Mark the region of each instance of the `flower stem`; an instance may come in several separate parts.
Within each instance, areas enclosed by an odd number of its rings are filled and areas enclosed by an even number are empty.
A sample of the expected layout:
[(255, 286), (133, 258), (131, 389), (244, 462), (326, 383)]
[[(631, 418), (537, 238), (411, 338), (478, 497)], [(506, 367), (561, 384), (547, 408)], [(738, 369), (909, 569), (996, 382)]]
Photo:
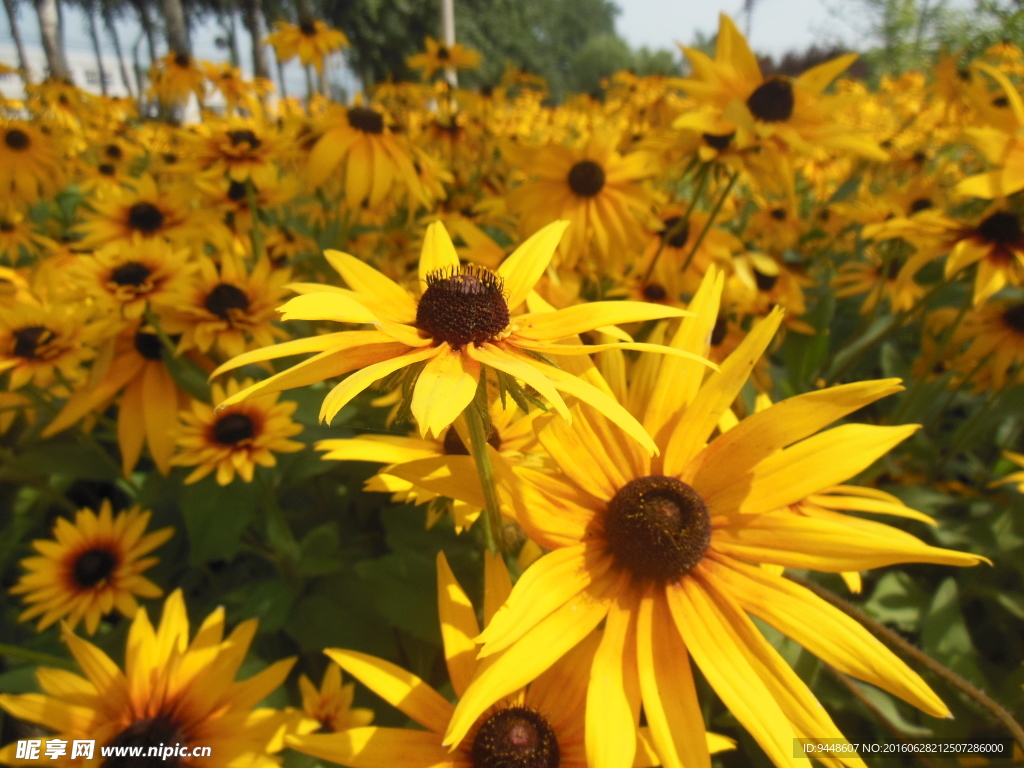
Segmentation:
[(476, 399), (464, 410), (470, 438), (470, 451), (475, 462), (483, 491), (486, 505), (482, 519), (483, 528), (487, 549), (493, 555), (504, 549), (503, 525), (500, 510), (500, 503), (495, 482), (493, 467), (488, 453), (487, 430), (481, 410), (481, 399), (483, 409), (487, 408), (486, 389), (486, 368), (481, 365), (480, 384)]
[(740, 174), (738, 170), (731, 175), (728, 183), (720, 196), (716, 202), (704, 226), (695, 241), (680, 270), (680, 273), (685, 273), (693, 260), (698, 250), (722, 208)]
[(44, 664), (51, 667), (77, 671), (77, 666), (70, 660), (47, 654), (20, 648), (6, 644), (0, 644), (0, 656), (19, 659), (29, 662)]
[(870, 617), (864, 611), (825, 588), (810, 580), (787, 573), (787, 577), (794, 582), (808, 589), (857, 621), (887, 645), (921, 665), (985, 709), (1004, 725), (1018, 744), (1024, 749), (1024, 730), (1008, 711), (982, 691), (959, 675), (932, 658), (896, 633)]
[(669, 230), (663, 232), (659, 246), (645, 272), (642, 283), (646, 284), (653, 272), (660, 256), (666, 244), (683, 231), (684, 227), (688, 227), (691, 214), (702, 194), (712, 166), (712, 163), (705, 163), (697, 172), (697, 180), (694, 193), (684, 216), (679, 219)]

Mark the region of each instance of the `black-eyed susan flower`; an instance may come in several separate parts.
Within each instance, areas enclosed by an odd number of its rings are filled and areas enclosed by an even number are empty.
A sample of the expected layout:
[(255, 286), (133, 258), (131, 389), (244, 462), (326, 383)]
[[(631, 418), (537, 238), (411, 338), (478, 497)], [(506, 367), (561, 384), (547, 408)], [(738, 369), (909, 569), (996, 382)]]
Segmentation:
[[(682, 49), (692, 67), (692, 75), (679, 83), (688, 95), (705, 107), (694, 114), (702, 117), (702, 121), (690, 120), (686, 127), (702, 130), (711, 135), (724, 137), (735, 131), (757, 140), (777, 142), (780, 148), (810, 155), (816, 147), (851, 152), (884, 162), (888, 156), (870, 135), (838, 119), (836, 107), (840, 97), (824, 97), (823, 92), (856, 58), (855, 54), (845, 55), (811, 68), (796, 78), (778, 75), (765, 78), (746, 40), (729, 18), (721, 13), (714, 60), (695, 48)], [(751, 140), (739, 137), (741, 147)]]
[(275, 453), (290, 453), (302, 450), (305, 444), (287, 439), (303, 431), (303, 426), (290, 419), (298, 404), (293, 401), (278, 402), (278, 394), (273, 394), (218, 408), (227, 398), (252, 385), (252, 379), (247, 379), (240, 384), (232, 378), (225, 389), (218, 382), (212, 385), (213, 406), (194, 399), (190, 409), (180, 413), (183, 424), (177, 439), (179, 451), (172, 461), (175, 466), (196, 467), (185, 480), (186, 485), (196, 482), (215, 471), (218, 484), (227, 485), (233, 481), (236, 473), (246, 482), (252, 482), (255, 465), (270, 467), (276, 466)]
[(23, 252), (27, 252), (29, 256), (36, 257), (40, 252), (56, 248), (57, 244), (50, 238), (38, 232), (32, 221), (27, 219), (23, 213), (15, 208), (10, 208), (0, 214), (0, 258), (11, 264), (17, 264)]
[[(483, 659), (494, 659), (478, 673), (458, 703), (445, 737), (446, 745), (461, 745), (486, 709), (547, 669), (604, 621), (604, 632), (590, 674), (586, 720), (588, 755), (592, 767), (629, 765), (634, 754), (636, 714), (642, 706), (662, 765), (710, 765), (689, 660), (695, 662), (720, 698), (778, 766), (791, 764), (793, 738), (843, 738), (816, 698), (756, 627), (748, 613), (783, 632), (845, 674), (865, 680), (940, 718), (950, 712), (922, 679), (857, 623), (809, 591), (754, 565), (762, 563), (835, 572), (858, 571), (904, 561), (974, 566), (984, 557), (933, 547), (895, 528), (838, 514), (830, 518), (795, 515), (785, 507), (854, 476), (916, 430), (916, 426), (889, 427), (849, 424), (818, 433), (837, 419), (899, 389), (895, 380), (859, 383), (808, 393), (772, 405), (712, 439), (722, 414), (730, 407), (782, 320), (780, 309), (758, 323), (718, 372), (703, 380), (693, 361), (664, 357), (638, 415), (663, 450), (653, 459), (620, 438), (603, 417), (580, 406), (571, 425), (554, 418), (538, 435), (560, 473), (541, 476), (524, 469), (515, 513), (530, 538), (551, 552), (532, 564), (479, 639)], [(712, 268), (690, 306), (697, 314), (683, 321), (672, 343), (702, 354), (718, 315), (721, 280)], [(457, 477), (445, 489), (457, 496)]]
[(206, 83), (205, 74), (193, 57), (183, 53), (176, 53), (172, 51), (152, 64), (149, 74), (149, 94), (166, 103), (175, 104), (186, 102), (193, 93), (202, 104), (206, 94)]
[[(328, 648), (325, 653), (351, 675), (427, 730), (377, 727), (360, 727), (333, 734), (292, 735), (285, 740), (295, 750), (351, 768), (410, 768), (428, 765), (445, 765), (454, 768), (476, 768), (496, 766), (536, 766), (540, 768), (585, 768), (593, 763), (590, 744), (584, 734), (587, 682), (600, 642), (600, 634), (587, 632), (588, 638), (546, 671), (501, 698), (476, 718), (465, 741), (452, 752), (441, 743), (454, 706), (420, 678), (387, 661), (355, 651)], [(475, 659), (473, 638), (480, 632), (475, 610), (448, 565), (443, 553), (438, 553), (438, 605), (446, 663), (456, 697), (461, 697), (487, 663)], [(485, 591), (483, 613), (485, 627), (511, 591), (511, 580), (501, 558), (485, 554)], [(640, 729), (641, 752), (628, 765), (643, 768), (659, 764), (646, 729)], [(699, 735), (704, 748), (719, 751), (732, 748), (732, 740), (703, 732)], [(637, 730), (632, 717), (625, 713), (630, 726)]]
[(27, 572), (9, 592), (23, 596), (26, 608), (19, 617), (20, 622), (38, 619), (37, 631), (41, 631), (60, 620), (66, 620), (71, 630), (83, 620), (88, 634), (94, 634), (102, 617), (116, 610), (131, 619), (138, 608), (136, 597), (159, 598), (163, 591), (141, 574), (158, 562), (157, 558), (145, 556), (170, 539), (174, 531), (170, 527), (145, 533), (152, 513), (136, 507), (113, 515), (109, 500), (104, 500), (98, 514), (90, 509), (82, 509), (76, 514), (74, 522), (59, 517), (53, 529), (53, 539), (33, 541), (33, 548), (40, 554), (20, 561)]
[(126, 319), (139, 319), (148, 304), (163, 304), (176, 292), (183, 290), (191, 276), (189, 249), (179, 249), (160, 239), (134, 239), (129, 242), (115, 241), (91, 254), (83, 254), (74, 264), (76, 275), (88, 292)]
[(252, 113), (260, 113), (260, 101), (274, 91), (273, 83), (265, 78), (255, 77), (251, 80), (245, 80), (240, 69), (229, 62), (202, 62), (202, 67), (207, 77), (212, 90), (219, 91), (225, 100), (228, 114), (234, 113), (241, 107)]
[[(327, 250), (326, 257), (351, 288), (343, 289), (321, 284), (298, 284), (293, 287), (304, 293), (281, 307), (283, 319), (327, 320), (377, 326), (374, 330), (343, 331), (288, 342), (243, 354), (217, 369), (214, 375), (254, 362), (314, 351), (317, 355), (228, 398), (226, 404), (355, 372), (333, 388), (323, 401), (319, 417), (329, 423), (344, 406), (374, 382), (410, 366), (409, 380), (410, 408), (422, 434), (440, 435), (474, 399), (485, 366), (530, 386), (565, 418), (571, 418), (561, 391), (593, 405), (651, 451), (655, 449), (649, 435), (611, 396), (563, 369), (547, 363), (538, 356), (587, 355), (601, 350), (602, 346), (555, 343), (596, 327), (687, 314), (675, 308), (636, 302), (595, 302), (559, 310), (513, 315), (524, 303), (550, 262), (567, 222), (555, 222), (529, 238), (493, 272), (479, 266), (462, 266), (444, 226), (436, 221), (428, 227), (418, 269), (422, 292), (418, 297), (351, 255)], [(669, 347), (619, 342), (611, 346), (665, 352)]]
[(973, 381), (976, 388), (994, 391), (1000, 390), (1009, 383), (1018, 381), (1024, 371), (1024, 301), (992, 301), (979, 308), (967, 312), (953, 334), (951, 348), (956, 349), (965, 344), (969, 345), (955, 362), (955, 366), (963, 375), (975, 370)]
[[(295, 658), (279, 660), (243, 682), (235, 680), (258, 627), (255, 618), (242, 622), (225, 638), (225, 611), (220, 607), (208, 616), (190, 642), (188, 617), (181, 589), (166, 598), (159, 626), (154, 629), (144, 608), (137, 610), (129, 631), (123, 671), (104, 651), (65, 629), (62, 637), (84, 673), (84, 677), (69, 671), (39, 667), (35, 673), (42, 693), (0, 696), (0, 708), (17, 718), (49, 729), (69, 744), (74, 740), (94, 740), (94, 760), (98, 765), (103, 747), (138, 747), (144, 750), (161, 746), (209, 747), (208, 755), (195, 762), (215, 768), (242, 766), (273, 768), (280, 761), (266, 751), (278, 730), (295, 722), (297, 713), (255, 706), (284, 682)], [(15, 742), (0, 749), (0, 763), (18, 765)], [(181, 765), (193, 762), (176, 757)]]
[(8, 389), (15, 390), (31, 382), (40, 387), (48, 386), (60, 376), (67, 382), (79, 382), (84, 374), (82, 364), (95, 355), (95, 345), (103, 330), (100, 324), (92, 320), (88, 307), (46, 307), (35, 304), (19, 303), (12, 306), (5, 306), (0, 314), (0, 374), (9, 374)]
[(225, 173), (234, 181), (245, 182), (254, 171), (271, 167), (279, 150), (276, 136), (263, 125), (252, 119), (234, 118), (218, 123), (204, 123), (197, 127), (192, 143), (190, 158), (201, 171), (217, 170)]
[(314, 187), (323, 185), (341, 164), (344, 170), (340, 179), (348, 207), (355, 209), (365, 201), (372, 208), (381, 205), (396, 186), (406, 191), (414, 204), (421, 205), (428, 202), (425, 192), (415, 168), (412, 153), (404, 138), (391, 131), (383, 112), (372, 106), (357, 104), (345, 109), (333, 106), (328, 115), (328, 122), (310, 154), (307, 176), (309, 184)]
[(228, 356), (238, 355), (253, 347), (273, 344), (275, 339), (286, 338), (287, 333), (271, 324), (275, 317), (275, 308), (283, 296), (290, 274), (289, 269), (274, 269), (267, 258), (260, 259), (250, 272), (241, 256), (226, 251), (221, 256), (219, 267), (208, 257), (198, 259), (194, 280), (170, 301), (173, 307), (168, 313), (165, 326), (168, 333), (179, 334), (178, 352), (196, 349), (204, 354), (214, 350)]
[(623, 156), (616, 151), (619, 135), (607, 132), (595, 132), (582, 149), (554, 144), (522, 151), (520, 161), (526, 173), (539, 178), (521, 185), (507, 195), (508, 210), (518, 216), (520, 232), (525, 238), (553, 221), (565, 220), (571, 223), (567, 236), (560, 245), (561, 263), (570, 268), (582, 260), (590, 263), (592, 255), (598, 264), (613, 272), (622, 270), (627, 254), (638, 250), (648, 229), (658, 229), (658, 223), (651, 210), (652, 198), (640, 182), (658, 171), (656, 157), (644, 152), (633, 152)]
[(299, 687), (302, 698), (303, 711), (307, 717), (318, 722), (323, 733), (336, 733), (352, 728), (366, 726), (373, 722), (374, 714), (370, 709), (352, 707), (355, 691), (355, 683), (342, 684), (342, 672), (340, 667), (333, 662), (328, 664), (323, 676), (319, 691), (306, 674), (299, 677)]
[(328, 26), (321, 20), (306, 20), (297, 25), (282, 21), (275, 22), (275, 31), (268, 36), (266, 42), (274, 48), (277, 58), (283, 62), (298, 57), (303, 66), (313, 65), (318, 72), (322, 72), (324, 59), (330, 53), (349, 47), (350, 43), (344, 33)]
[(448, 69), (474, 69), (479, 66), (482, 58), (479, 52), (458, 43), (447, 45), (427, 35), (424, 43), (425, 51), (410, 56), (407, 60), (408, 66), (412, 69), (420, 71), (424, 79), (429, 79), (437, 71)]
[(945, 276), (949, 278), (972, 264), (977, 264), (974, 286), (974, 305), (979, 306), (1007, 285), (1020, 285), (1024, 276), (1024, 234), (1019, 215), (1013, 211), (997, 209), (989, 213), (974, 226), (964, 228), (959, 232), (945, 265)]
[(90, 201), (92, 210), (83, 213), (83, 221), (78, 228), (83, 237), (77, 245), (82, 248), (95, 248), (113, 241), (131, 242), (134, 238), (145, 239), (158, 237), (167, 239), (177, 244), (187, 244), (195, 237), (205, 220), (202, 212), (191, 209), (184, 189), (164, 190), (159, 188), (152, 176), (144, 175), (133, 181), (133, 188), (125, 187), (114, 194)]
[(909, 311), (925, 293), (924, 287), (914, 281), (911, 276), (902, 273), (908, 261), (903, 252), (896, 249), (885, 258), (874, 248), (866, 248), (867, 259), (863, 261), (849, 261), (840, 265), (839, 273), (833, 281), (837, 298), (867, 294), (861, 307), (863, 313), (872, 312), (882, 299), (887, 299), (894, 313)]
[(187, 404), (189, 398), (176, 384), (164, 360), (169, 353), (152, 327), (136, 324), (106, 343), (111, 347), (110, 363), (103, 370), (97, 369), (94, 380), (79, 388), (71, 395), (58, 415), (43, 431), (43, 437), (49, 437), (74, 425), (93, 412), (101, 412), (121, 393), (117, 414), (117, 434), (124, 475), (129, 478), (138, 461), (144, 445), (148, 445), (150, 455), (161, 474), (168, 475), (174, 450), (178, 424), (177, 409)]
[(15, 202), (34, 203), (42, 197), (48, 197), (57, 191), (63, 178), (61, 167), (61, 157), (53, 138), (44, 134), (38, 126), (27, 121), (0, 119), (0, 203), (5, 206)]

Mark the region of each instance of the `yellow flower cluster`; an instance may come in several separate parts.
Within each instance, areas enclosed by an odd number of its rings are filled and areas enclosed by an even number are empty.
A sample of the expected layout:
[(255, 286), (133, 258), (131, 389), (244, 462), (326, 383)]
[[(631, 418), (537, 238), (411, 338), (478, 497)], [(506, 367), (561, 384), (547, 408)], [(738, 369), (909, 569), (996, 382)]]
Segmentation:
[[(271, 476), (279, 455), (304, 449), (286, 391), (312, 387), (328, 425), (344, 409), (379, 413), (391, 432), (319, 440), (324, 460), (383, 464), (365, 488), (428, 507), (428, 525), (450, 510), (460, 532), (478, 526), (488, 546), (481, 618), (440, 555), (437, 601), (454, 704), (418, 676), (368, 654), (335, 648), (321, 690), (301, 679), (304, 712), (253, 708), (288, 675), (288, 659), (241, 683), (233, 680), (256, 628), (245, 621), (226, 640), (220, 608), (190, 638), (181, 592), (172, 593), (156, 631), (134, 599), (160, 593), (142, 574), (169, 528), (143, 536), (149, 513), (80, 512), (75, 524), (62, 519), (17, 587), (43, 628), (65, 617), (95, 633), (101, 614), (133, 615), (124, 669), (66, 629), (65, 638), (89, 679), (40, 671), (41, 695), (0, 698), (0, 707), (24, 719), (119, 746), (178, 740), (215, 746), (216, 765), (268, 765), (285, 745), (346, 766), (705, 767), (733, 742), (707, 730), (693, 667), (776, 766), (794, 765), (793, 739), (845, 737), (755, 622), (775, 628), (842, 675), (862, 680), (940, 719), (951, 712), (918, 674), (852, 618), (783, 573), (784, 568), (840, 574), (858, 592), (861, 571), (902, 563), (974, 566), (986, 557), (939, 547), (861, 513), (937, 522), (877, 488), (850, 482), (919, 430), (873, 404), (903, 391), (899, 378), (847, 381), (865, 348), (919, 322), (923, 335), (906, 404), (930, 381), (961, 391), (1003, 392), (1024, 374), (1024, 108), (1017, 71), (1003, 49), (968, 65), (948, 57), (931, 73), (884, 78), (876, 89), (841, 77), (856, 56), (842, 56), (796, 75), (765, 75), (737, 27), (723, 15), (714, 57), (686, 48), (687, 78), (612, 76), (602, 103), (583, 95), (551, 107), (537, 79), (513, 71), (486, 93), (454, 89), (434, 73), (478, 64), (476, 52), (430, 40), (412, 61), (428, 82), (387, 84), (352, 104), (268, 98), (267, 84), (243, 82), (236, 71), (170, 55), (154, 69), (153, 92), (169, 103), (222, 90), (228, 110), (187, 126), (140, 120), (132, 102), (96, 98), (54, 82), (30, 87), (25, 101), (1, 104), (0, 135), (0, 431), (46, 439), (70, 429), (112, 428), (125, 479), (152, 467), (189, 485), (213, 473), (219, 485)], [(796, 335), (806, 350), (829, 349), (829, 306), (861, 295), (862, 329), (804, 379), (779, 386), (770, 355)], [(281, 54), (315, 66), (349, 41), (319, 23), (280, 27), (270, 38)], [(339, 672), (343, 669), (426, 730), (373, 727)], [(516, 585), (497, 550), (515, 554)]]

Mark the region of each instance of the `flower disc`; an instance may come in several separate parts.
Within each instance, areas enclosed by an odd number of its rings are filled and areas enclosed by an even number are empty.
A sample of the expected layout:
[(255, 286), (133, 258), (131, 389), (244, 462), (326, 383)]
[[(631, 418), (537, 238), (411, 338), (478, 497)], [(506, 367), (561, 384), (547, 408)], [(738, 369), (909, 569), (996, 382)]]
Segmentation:
[(473, 768), (558, 768), (561, 756), (556, 734), (545, 718), (535, 710), (525, 707), (517, 706), (500, 710), (491, 716), (481, 725), (472, 744), (471, 755)]

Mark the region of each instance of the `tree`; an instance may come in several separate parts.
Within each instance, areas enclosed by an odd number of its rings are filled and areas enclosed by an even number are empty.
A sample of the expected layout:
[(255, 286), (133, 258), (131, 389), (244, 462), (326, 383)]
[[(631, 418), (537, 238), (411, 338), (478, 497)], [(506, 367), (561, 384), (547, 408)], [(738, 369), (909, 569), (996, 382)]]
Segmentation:
[(612, 34), (601, 34), (588, 39), (572, 59), (566, 77), (566, 84), (570, 92), (585, 93), (599, 99), (602, 91), (601, 81), (618, 71), (629, 69), (635, 64), (633, 53), (624, 41)]
[(119, 37), (115, 25), (115, 13), (112, 0), (100, 0), (100, 9), (105, 28), (112, 41), (115, 51), (123, 84), (129, 96), (134, 96), (131, 80), (129, 76)]
[(242, 0), (241, 7), (243, 22), (252, 40), (252, 55), (253, 71), (255, 76), (269, 79), (271, 75), (266, 49), (263, 43), (266, 33), (266, 25), (263, 10), (258, 0)]
[(191, 49), (186, 22), (185, 12), (181, 0), (161, 0), (160, 6), (164, 20), (168, 46), (171, 52), (179, 56), (190, 57)]
[(9, 22), (9, 26), (16, 50), (23, 80), (26, 85), (31, 82), (31, 75), (17, 17), (17, 11), (14, 0), (4, 0), (5, 8)]
[(102, 57), (102, 50), (96, 24), (96, 0), (85, 0), (80, 4), (85, 15), (87, 28), (93, 48), (94, 55), (96, 62), (98, 76), (101, 92), (104, 96), (108, 95), (107, 76)]
[(68, 82), (72, 81), (71, 71), (66, 59), (60, 28), (58, 4), (57, 0), (35, 0), (35, 7), (39, 22), (41, 40), (48, 67), (48, 76), (53, 79)]

